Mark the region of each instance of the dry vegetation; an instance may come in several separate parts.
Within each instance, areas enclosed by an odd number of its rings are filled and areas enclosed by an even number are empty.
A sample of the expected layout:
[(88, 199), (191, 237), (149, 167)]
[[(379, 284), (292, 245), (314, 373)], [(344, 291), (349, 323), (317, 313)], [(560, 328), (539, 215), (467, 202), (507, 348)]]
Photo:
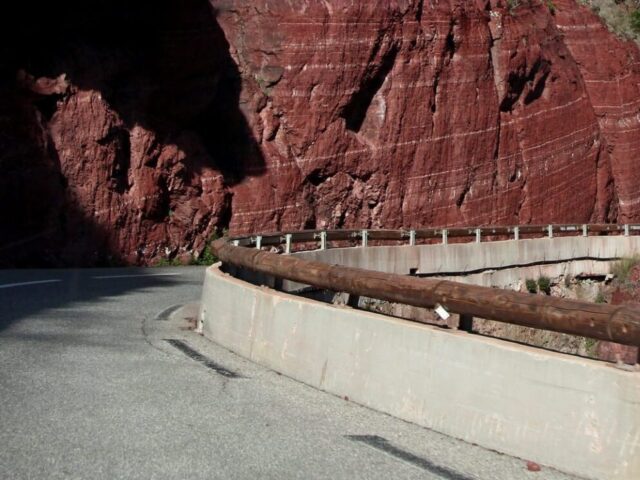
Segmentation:
[(630, 278), (632, 271), (640, 262), (640, 255), (633, 255), (635, 256), (623, 258), (613, 264), (611, 269), (611, 273), (615, 276), (617, 284), (622, 287), (627, 287), (629, 283), (632, 283), (632, 279)]
[(589, 7), (602, 18), (610, 30), (621, 37), (634, 40), (640, 44), (640, 0), (576, 0), (580, 3)]
[[(633, 40), (640, 45), (640, 0), (576, 0), (577, 3), (587, 6), (594, 12), (600, 16), (609, 29), (617, 35), (625, 39)], [(506, 0), (506, 5), (509, 11), (514, 11), (520, 7), (527, 6), (532, 4), (532, 0)], [(553, 0), (538, 0), (547, 6), (551, 13), (555, 14), (556, 10), (556, 6)]]

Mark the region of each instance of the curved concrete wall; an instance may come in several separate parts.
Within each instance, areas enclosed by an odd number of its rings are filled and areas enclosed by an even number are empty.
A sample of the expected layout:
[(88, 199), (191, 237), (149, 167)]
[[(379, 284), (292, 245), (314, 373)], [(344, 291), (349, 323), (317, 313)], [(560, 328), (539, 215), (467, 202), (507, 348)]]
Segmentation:
[(542, 262), (564, 262), (575, 259), (608, 260), (633, 254), (640, 251), (640, 236), (613, 236), (609, 237), (564, 237), (472, 243), (442, 244), (410, 246), (389, 246), (362, 248), (341, 248), (300, 252), (295, 254), (307, 259), (391, 273), (408, 274), (411, 269), (417, 269), (418, 273), (425, 274), (460, 273), (514, 267)]
[[(477, 243), (440, 244), (412, 246), (388, 246), (361, 248), (340, 248), (299, 252), (294, 254), (303, 258), (333, 264), (406, 275), (413, 271), (421, 276), (437, 275), (460, 282), (493, 287), (509, 287), (528, 278), (537, 278), (543, 275), (554, 278), (564, 275), (578, 275), (582, 273), (605, 274), (609, 272), (611, 260), (640, 253), (640, 236), (598, 237), (563, 237), (500, 241)], [(306, 287), (300, 283), (284, 281), (282, 287), (283, 291), (294, 292)]]
[[(207, 270), (203, 296), (201, 316), (204, 334), (212, 340), (252, 360), (313, 386), (398, 417), (479, 445), (555, 467), (587, 478), (618, 480), (637, 480), (640, 476), (640, 373), (619, 370), (605, 363), (551, 352), (457, 331), (446, 330), (343, 307), (337, 307), (252, 285), (221, 272), (216, 265)], [(323, 256), (322, 260), (353, 265), (356, 257), (360, 259), (356, 266), (383, 269), (400, 264), (405, 271), (417, 265), (434, 265), (438, 255), (430, 250), (445, 249), (453, 265), (482, 266), (487, 257), (499, 260), (506, 250), (494, 250), (493, 245), (522, 243), (513, 250), (516, 261), (547, 240), (513, 242), (414, 247), (418, 254), (405, 247), (384, 247), (368, 249), (351, 249), (352, 256), (339, 249), (301, 254), (307, 256)], [(635, 238), (615, 238), (617, 246), (608, 246), (600, 237), (594, 242), (582, 242), (590, 248), (574, 255), (607, 258), (628, 254), (638, 247)], [(489, 246), (491, 252), (479, 259), (470, 253)], [(554, 249), (545, 256), (559, 258), (567, 253)], [(467, 254), (450, 254), (452, 247)], [(565, 239), (554, 239), (553, 243), (566, 244)], [(384, 259), (380, 252), (385, 249), (390, 253)], [(414, 262), (407, 261), (401, 251)]]

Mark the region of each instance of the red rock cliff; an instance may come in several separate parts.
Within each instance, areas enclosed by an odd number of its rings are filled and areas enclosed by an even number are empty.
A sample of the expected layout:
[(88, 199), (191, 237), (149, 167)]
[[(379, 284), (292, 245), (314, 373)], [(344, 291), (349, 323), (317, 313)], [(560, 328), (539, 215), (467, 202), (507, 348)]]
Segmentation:
[(398, 0), (392, 1), (222, 0), (182, 2), (97, 2), (91, 9), (45, 12), (38, 21), (29, 16), (24, 31), (41, 42), (7, 53), (0, 92), (4, 150), (1, 155), (0, 206), (16, 227), (1, 234), (0, 259), (4, 264), (48, 260), (53, 263), (147, 262), (162, 256), (185, 256), (200, 251), (211, 232), (229, 226), (233, 232), (311, 227), (379, 227), (546, 222), (640, 221), (640, 170), (632, 168), (639, 146), (638, 48), (611, 35), (595, 15), (572, 0), (555, 0), (555, 12), (536, 0), (509, 10), (501, 0)]

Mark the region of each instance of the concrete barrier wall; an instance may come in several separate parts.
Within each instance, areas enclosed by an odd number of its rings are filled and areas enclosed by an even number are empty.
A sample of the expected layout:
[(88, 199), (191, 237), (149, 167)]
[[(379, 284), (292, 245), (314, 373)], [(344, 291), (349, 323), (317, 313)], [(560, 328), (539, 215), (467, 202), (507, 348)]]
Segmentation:
[[(361, 248), (340, 248), (299, 252), (294, 254), (303, 258), (333, 264), (406, 275), (413, 271), (420, 275), (440, 275), (447, 274), (443, 278), (476, 285), (511, 288), (528, 278), (537, 278), (544, 275), (554, 279), (562, 275), (578, 275), (584, 273), (605, 274), (610, 271), (611, 260), (640, 253), (640, 236), (612, 236), (608, 237), (563, 237), (515, 240), (475, 243), (442, 244), (411, 246), (388, 246)], [(283, 281), (282, 290), (290, 292), (301, 291), (305, 286), (295, 282)]]
[(421, 274), (457, 273), (514, 267), (542, 262), (564, 262), (575, 259), (595, 259), (606, 260), (640, 253), (640, 236), (626, 236), (593, 237), (564, 237), (501, 241), (476, 243), (443, 244), (411, 246), (391, 246), (360, 248), (340, 248), (296, 253), (299, 257), (323, 262), (392, 273), (407, 274), (414, 268)]
[[(640, 476), (640, 373), (622, 371), (604, 363), (551, 352), (457, 331), (449, 331), (348, 308), (340, 308), (249, 284), (225, 274), (214, 266), (207, 270), (201, 312), (204, 334), (210, 339), (243, 356), (307, 384), (403, 419), (482, 446), (547, 465), (588, 478), (604, 480), (637, 480)], [(387, 248), (387, 256), (362, 250), (359, 266), (390, 270), (397, 261), (401, 274), (414, 264), (403, 258), (404, 253), (411, 257), (410, 248), (400, 255)], [(589, 255), (616, 256), (621, 252), (595, 241)], [(437, 255), (420, 246), (419, 266), (436, 265)], [(454, 265), (483, 265), (483, 260), (446, 254)], [(338, 249), (314, 254), (325, 260), (340, 263)], [(516, 258), (531, 247), (527, 244), (514, 248)], [(500, 261), (498, 249), (485, 257)], [(622, 238), (621, 246), (627, 254), (629, 246)], [(471, 252), (479, 247), (465, 246)]]

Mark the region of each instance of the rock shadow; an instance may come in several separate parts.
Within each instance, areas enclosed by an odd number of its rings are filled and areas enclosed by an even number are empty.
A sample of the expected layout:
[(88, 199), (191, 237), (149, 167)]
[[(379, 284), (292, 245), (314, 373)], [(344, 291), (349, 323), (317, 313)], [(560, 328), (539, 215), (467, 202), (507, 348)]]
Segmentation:
[[(238, 67), (230, 54), (228, 42), (216, 19), (216, 12), (207, 0), (154, 1), (97, 0), (93, 2), (22, 2), (4, 14), (0, 66), (0, 167), (4, 171), (0, 183), (0, 214), (7, 219), (0, 235), (0, 265), (49, 265), (58, 263), (54, 247), (62, 249), (77, 237), (92, 238), (104, 236), (67, 194), (67, 185), (47, 127), (49, 122), (69, 92), (53, 88), (38, 89), (38, 79), (65, 78), (73, 89), (97, 91), (124, 123), (123, 129), (111, 132), (101, 141), (113, 142), (118, 152), (113, 169), (112, 187), (119, 194), (127, 190), (127, 171), (131, 166), (130, 131), (138, 125), (153, 133), (158, 144), (176, 146), (183, 154), (181, 175), (188, 178), (199, 175), (205, 168), (220, 171), (225, 187), (233, 186), (249, 175), (262, 175), (265, 170), (264, 158), (242, 111), (242, 81)], [(117, 258), (117, 251), (100, 252), (100, 258)], [(50, 262), (40, 249), (44, 242), (51, 249)], [(24, 88), (30, 81), (35, 88)]]
[[(27, 15), (21, 29), (23, 39), (15, 64), (34, 77), (56, 78), (64, 74), (72, 85), (83, 90), (97, 90), (124, 121), (128, 128), (138, 125), (156, 133), (161, 142), (174, 143), (188, 155), (194, 148), (194, 142), (184, 140), (195, 135), (208, 152), (211, 165), (222, 172), (228, 184), (233, 184), (243, 179), (248, 169), (254, 176), (264, 172), (264, 159), (240, 108), (241, 78), (238, 68), (229, 51), (229, 44), (216, 19), (217, 13), (207, 0), (148, 1), (99, 0), (80, 4), (74, 2), (52, 3), (35, 8), (35, 14)], [(54, 108), (58, 95), (49, 95), (49, 107), (45, 99), (39, 101), (43, 113)]]

